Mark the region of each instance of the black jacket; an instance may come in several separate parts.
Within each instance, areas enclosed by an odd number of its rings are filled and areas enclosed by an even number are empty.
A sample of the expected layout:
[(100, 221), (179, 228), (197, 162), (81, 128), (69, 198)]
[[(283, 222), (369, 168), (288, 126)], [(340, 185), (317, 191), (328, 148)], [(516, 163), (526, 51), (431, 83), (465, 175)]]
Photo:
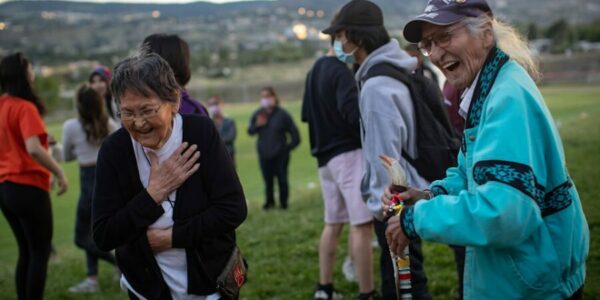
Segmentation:
[[(261, 159), (270, 159), (289, 152), (293, 149), (298, 146), (300, 142), (300, 138), (298, 130), (292, 118), (288, 112), (278, 106), (276, 106), (272, 112), (268, 116), (266, 125), (257, 128), (255, 125), (258, 113), (266, 113), (265, 109), (259, 109), (252, 115), (248, 129), (248, 134), (253, 135), (258, 133), (257, 151)], [(289, 144), (287, 137), (289, 133), (290, 139)]]
[(347, 66), (335, 57), (322, 57), (316, 61), (311, 71), (307, 75), (302, 107), (302, 121), (308, 123), (311, 148), (311, 154), (317, 158), (319, 167), (325, 166), (330, 159), (342, 153), (361, 148), (360, 135), (358, 93), (357, 86), (353, 75)]
[[(242, 188), (230, 158), (212, 121), (208, 118), (195, 115), (183, 115), (183, 141), (198, 145), (200, 153), (200, 169), (195, 173), (178, 189), (173, 216), (174, 221), (172, 243), (174, 248), (185, 248), (188, 268), (188, 293), (202, 295), (214, 293), (216, 289), (215, 279), (222, 270), (236, 243), (235, 230), (247, 216), (247, 208)], [(125, 129), (121, 128), (105, 140), (99, 152), (92, 212), (93, 222), (93, 238), (100, 249), (105, 250), (115, 249), (118, 266), (134, 289), (148, 299), (171, 299), (170, 290), (164, 281), (160, 270), (147, 240), (146, 233), (148, 226), (155, 222), (164, 212), (161, 206), (156, 204), (144, 188), (139, 178), (136, 160), (130, 136)]]

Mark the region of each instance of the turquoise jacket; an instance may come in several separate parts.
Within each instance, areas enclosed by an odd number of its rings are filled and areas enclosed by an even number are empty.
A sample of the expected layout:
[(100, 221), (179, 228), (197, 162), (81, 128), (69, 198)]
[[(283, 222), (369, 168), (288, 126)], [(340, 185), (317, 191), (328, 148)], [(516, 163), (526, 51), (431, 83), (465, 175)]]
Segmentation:
[[(500, 68), (497, 78), (486, 97), (473, 98), (457, 167), (448, 169), (446, 178), (432, 183), (430, 188), (435, 197), (428, 201), (420, 201), (406, 210), (402, 217), (402, 225), (409, 238), (419, 237), (425, 240), (448, 244), (467, 246), (464, 277), (464, 299), (566, 299), (583, 285), (585, 277), (585, 263), (589, 247), (589, 231), (576, 189), (568, 174), (561, 140), (552, 118), (536, 85), (521, 66), (510, 60)], [(479, 76), (489, 76), (484, 68)]]

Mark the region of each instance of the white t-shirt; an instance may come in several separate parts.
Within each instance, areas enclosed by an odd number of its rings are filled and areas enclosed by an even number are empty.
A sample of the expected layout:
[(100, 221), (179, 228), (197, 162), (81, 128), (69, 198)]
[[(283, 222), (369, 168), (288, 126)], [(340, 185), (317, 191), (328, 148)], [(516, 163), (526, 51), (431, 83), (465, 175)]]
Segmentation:
[[(100, 146), (100, 143), (94, 144), (87, 141), (86, 134), (80, 121), (78, 118), (73, 118), (66, 121), (63, 126), (62, 143), (63, 141), (63, 158), (65, 161), (78, 160), (79, 164), (84, 165), (91, 165), (96, 163), (97, 158)], [(118, 129), (118, 124), (109, 118), (108, 121), (108, 132), (110, 134)]]
[[(174, 248), (153, 254), (154, 255), (166, 283), (170, 289), (173, 300), (218, 300), (221, 296), (217, 293), (206, 296), (191, 295), (187, 293), (188, 282), (187, 281), (187, 262), (185, 249), (179, 248)], [(158, 150), (154, 150), (144, 147), (132, 138), (133, 147), (137, 163), (140, 180), (146, 189), (149, 183), (150, 167), (149, 159), (147, 153), (153, 151), (157, 156), (160, 163), (169, 158), (182, 143), (182, 119), (181, 115), (175, 114), (172, 133), (162, 148)], [(176, 191), (173, 191), (161, 205), (164, 210), (163, 215), (153, 223), (148, 228), (161, 229), (167, 229), (173, 226), (173, 209), (176, 199)], [(123, 275), (120, 283), (141, 299), (145, 299), (135, 291), (129, 284)]]

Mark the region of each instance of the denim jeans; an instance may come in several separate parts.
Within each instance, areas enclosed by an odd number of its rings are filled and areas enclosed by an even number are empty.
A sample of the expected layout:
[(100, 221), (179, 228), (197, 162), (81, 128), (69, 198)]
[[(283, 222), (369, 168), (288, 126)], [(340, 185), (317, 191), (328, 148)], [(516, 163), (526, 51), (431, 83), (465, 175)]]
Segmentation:
[(102, 259), (114, 265), (116, 265), (115, 257), (109, 252), (103, 251), (98, 248), (92, 238), (92, 229), (91, 210), (93, 191), (95, 180), (95, 167), (80, 167), (80, 195), (77, 210), (75, 229), (75, 244), (86, 252), (87, 276), (93, 276), (98, 274), (98, 260)]

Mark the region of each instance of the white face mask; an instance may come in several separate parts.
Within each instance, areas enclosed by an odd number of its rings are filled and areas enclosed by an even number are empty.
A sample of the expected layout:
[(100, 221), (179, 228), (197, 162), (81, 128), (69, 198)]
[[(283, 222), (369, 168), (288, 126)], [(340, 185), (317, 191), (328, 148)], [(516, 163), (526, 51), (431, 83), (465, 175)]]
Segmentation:
[(265, 108), (270, 108), (274, 106), (274, 100), (271, 98), (261, 98), (260, 103), (261, 107)]
[(210, 116), (212, 117), (216, 115), (220, 115), (221, 114), (221, 110), (219, 106), (217, 105), (212, 105), (208, 107), (208, 111)]
[(344, 52), (343, 47), (344, 42), (343, 44), (340, 40), (335, 40), (334, 43), (334, 50), (337, 58), (344, 63), (349, 64), (353, 64), (355, 61), (354, 53), (356, 52), (358, 48), (356, 48), (352, 51), (349, 53)]

